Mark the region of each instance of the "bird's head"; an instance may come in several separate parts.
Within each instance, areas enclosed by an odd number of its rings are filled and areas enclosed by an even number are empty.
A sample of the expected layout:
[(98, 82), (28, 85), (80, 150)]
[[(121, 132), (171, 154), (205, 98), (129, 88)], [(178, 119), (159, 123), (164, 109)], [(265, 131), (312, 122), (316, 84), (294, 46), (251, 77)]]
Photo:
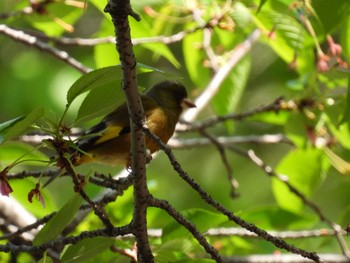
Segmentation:
[(185, 108), (197, 107), (192, 101), (188, 99), (188, 95), (186, 90), (184, 86), (178, 82), (174, 81), (164, 81), (155, 85), (146, 92), (146, 96), (148, 96), (155, 100), (161, 107), (168, 109), (172, 109), (176, 110), (180, 112)]

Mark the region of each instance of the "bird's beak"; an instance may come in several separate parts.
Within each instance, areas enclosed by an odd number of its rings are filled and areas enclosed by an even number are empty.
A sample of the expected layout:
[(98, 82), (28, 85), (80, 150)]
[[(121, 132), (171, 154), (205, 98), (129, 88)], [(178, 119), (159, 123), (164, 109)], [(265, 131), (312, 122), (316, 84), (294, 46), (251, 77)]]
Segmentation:
[(184, 108), (193, 108), (197, 106), (190, 100), (191, 99), (186, 98), (185, 97), (182, 101), (181, 106)]

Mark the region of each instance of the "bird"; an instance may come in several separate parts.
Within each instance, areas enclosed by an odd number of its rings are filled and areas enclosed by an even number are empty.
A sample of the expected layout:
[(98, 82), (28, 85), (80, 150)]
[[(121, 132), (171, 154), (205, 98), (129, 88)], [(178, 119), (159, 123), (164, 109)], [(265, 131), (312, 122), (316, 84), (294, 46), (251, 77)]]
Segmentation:
[[(100, 163), (114, 166), (117, 165), (124, 165), (130, 168), (131, 162), (131, 156), (130, 152), (131, 144), (131, 132), (128, 108), (125, 101), (113, 111), (103, 118), (102, 121), (86, 131), (75, 143), (75, 149), (71, 159), (74, 166), (92, 162)], [(185, 87), (180, 83), (176, 81), (163, 81), (153, 86), (140, 96), (144, 111), (146, 127), (154, 134), (160, 138), (163, 143), (167, 143), (174, 133), (176, 125), (182, 112), (186, 108), (197, 107), (189, 98)], [(159, 145), (146, 135), (145, 140), (147, 151), (151, 154), (159, 150)]]

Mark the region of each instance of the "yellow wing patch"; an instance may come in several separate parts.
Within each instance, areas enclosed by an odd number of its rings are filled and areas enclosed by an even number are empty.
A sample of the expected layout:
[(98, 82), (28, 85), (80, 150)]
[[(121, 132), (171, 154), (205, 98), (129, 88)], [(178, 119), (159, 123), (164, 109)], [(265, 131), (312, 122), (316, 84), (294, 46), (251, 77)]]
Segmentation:
[(124, 127), (116, 126), (110, 125), (112, 126), (107, 126), (105, 130), (102, 133), (101, 138), (100, 138), (93, 144), (98, 144), (112, 139), (118, 137), (120, 133), (123, 128)]

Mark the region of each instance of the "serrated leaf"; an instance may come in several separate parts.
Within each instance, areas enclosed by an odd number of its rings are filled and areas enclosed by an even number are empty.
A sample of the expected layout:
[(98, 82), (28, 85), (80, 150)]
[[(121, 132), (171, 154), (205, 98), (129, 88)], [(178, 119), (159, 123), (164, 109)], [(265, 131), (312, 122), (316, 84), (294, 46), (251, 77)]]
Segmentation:
[(314, 65), (314, 55), (311, 48), (305, 48), (308, 42), (313, 43), (310, 37), (303, 26), (294, 18), (272, 10), (262, 11), (257, 15), (253, 17), (257, 26), (268, 32), (275, 31), (275, 37), (266, 37), (265, 41), (286, 63), (290, 63), (296, 59), (297, 59), (297, 71), (303, 74), (313, 69)]
[(7, 141), (14, 137), (22, 134), (30, 128), (35, 122), (36, 121), (44, 115), (44, 109), (42, 108), (37, 108), (25, 116), (19, 117), (8, 122), (2, 124), (2, 130), (0, 126), (0, 143)]
[(105, 87), (91, 90), (82, 103), (78, 111), (77, 117), (75, 121), (78, 122), (91, 120), (97, 117), (102, 116), (110, 112), (118, 106), (123, 100), (124, 102), (124, 97), (121, 89), (118, 89), (114, 86), (107, 86)]
[(69, 246), (61, 258), (61, 263), (73, 263), (86, 262), (90, 259), (96, 257), (100, 253), (109, 248), (114, 242), (113, 238), (101, 237), (96, 237), (92, 238), (88, 238), (83, 240), (76, 244)]
[(68, 106), (73, 102), (75, 98), (84, 93), (93, 89), (108, 86), (112, 86), (116, 87), (122, 78), (121, 65), (113, 66), (98, 69), (90, 72), (84, 75), (77, 80), (71, 87), (68, 91), (67, 96), (67, 100)]
[[(300, 149), (290, 151), (279, 164), (276, 170), (278, 174), (288, 176), (288, 181), (306, 197), (309, 197), (323, 179), (324, 169), (326, 168), (324, 160), (324, 156), (322, 151), (318, 149), (313, 149), (309, 148), (304, 150)], [(304, 206), (301, 198), (292, 193), (284, 183), (274, 178), (273, 181), (273, 192), (276, 200), (280, 207), (288, 211), (299, 214), (302, 210)]]
[(47, 223), (36, 236), (33, 242), (34, 245), (40, 245), (53, 239), (57, 238), (62, 231), (73, 219), (80, 207), (82, 203), (83, 199), (79, 194), (75, 194), (72, 198), (68, 200), (68, 201)]

